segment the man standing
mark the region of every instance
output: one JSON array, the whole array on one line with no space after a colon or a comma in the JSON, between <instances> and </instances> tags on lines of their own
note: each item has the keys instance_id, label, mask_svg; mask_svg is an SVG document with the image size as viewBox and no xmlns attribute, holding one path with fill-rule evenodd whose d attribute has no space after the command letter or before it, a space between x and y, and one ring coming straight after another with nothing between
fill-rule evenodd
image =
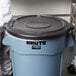
<instances>
[{"instance_id":1,"label":"man standing","mask_svg":"<svg viewBox=\"0 0 76 76\"><path fill-rule=\"evenodd\" d=\"M10 20L11 20L12 16L10 8L11 8L10 5L11 5L10 0L0 0L0 52L1 56L0 54L1 58L0 56L1 60L1 64L2 74L4 76L12 76L12 69L11 65L10 52L9 54L10 50L9 46L3 45L2 44L2 40L4 36L4 26L6 23L7 25Z\"/></svg>"}]
</instances>

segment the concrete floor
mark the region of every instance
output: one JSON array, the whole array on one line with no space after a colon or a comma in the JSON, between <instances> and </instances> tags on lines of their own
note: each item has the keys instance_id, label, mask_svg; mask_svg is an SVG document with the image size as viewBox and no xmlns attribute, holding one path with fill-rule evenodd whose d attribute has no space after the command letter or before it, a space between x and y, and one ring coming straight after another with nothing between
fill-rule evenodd
<instances>
[{"instance_id":1,"label":"concrete floor","mask_svg":"<svg viewBox=\"0 0 76 76\"><path fill-rule=\"evenodd\" d=\"M65 51L65 52L64 56L65 54L64 58L64 62L63 69L62 76L76 76L76 74L71 74L67 71L66 67L67 69L67 67L70 63L72 58L71 59L72 55L72 48L67 48ZM2 73L0 69L0 76L2 76Z\"/></svg>"},{"instance_id":2,"label":"concrete floor","mask_svg":"<svg viewBox=\"0 0 76 76\"><path fill-rule=\"evenodd\" d=\"M67 71L66 67L67 69L67 67L70 63L71 62L73 53L72 48L67 48L65 51L64 57L64 61L63 70L62 76L76 76L76 74L71 74Z\"/></svg>"}]
</instances>

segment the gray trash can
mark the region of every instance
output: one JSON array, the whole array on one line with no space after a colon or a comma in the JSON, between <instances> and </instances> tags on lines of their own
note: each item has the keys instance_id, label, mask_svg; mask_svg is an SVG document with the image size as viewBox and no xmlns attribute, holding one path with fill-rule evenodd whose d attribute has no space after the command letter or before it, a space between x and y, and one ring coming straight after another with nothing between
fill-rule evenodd
<instances>
[{"instance_id":1,"label":"gray trash can","mask_svg":"<svg viewBox=\"0 0 76 76\"><path fill-rule=\"evenodd\" d=\"M54 17L50 17L40 16L32 15L34 16L27 16L21 17L17 19L12 23L14 24L8 23L11 25L7 25L6 28L6 32L5 37L3 41L3 45L4 44L11 46L11 53L13 69L13 75L16 76L61 76L62 66L63 56L64 50L67 44L69 44L69 46L71 46L73 45L73 41L71 35L70 33L69 35L69 32L72 28L72 26L70 25L65 21L59 18Z\"/></svg>"}]
</instances>

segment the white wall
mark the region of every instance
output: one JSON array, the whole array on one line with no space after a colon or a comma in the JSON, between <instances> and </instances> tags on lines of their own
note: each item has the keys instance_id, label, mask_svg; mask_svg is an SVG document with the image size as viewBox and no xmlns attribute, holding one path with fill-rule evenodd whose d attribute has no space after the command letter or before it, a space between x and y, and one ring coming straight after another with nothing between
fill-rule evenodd
<instances>
[{"instance_id":1,"label":"white wall","mask_svg":"<svg viewBox=\"0 0 76 76\"><path fill-rule=\"evenodd\" d=\"M28 15L41 14L70 14L71 9L70 11L71 7L71 0L48 0L47 2L43 1L42 3L28 3L25 1L20 0L22 1L21 2L18 0L12 0L12 8L13 12L12 10L13 15ZM67 17L66 19L68 19ZM30 1L31 1L32 0L30 0Z\"/></svg>"}]
</instances>

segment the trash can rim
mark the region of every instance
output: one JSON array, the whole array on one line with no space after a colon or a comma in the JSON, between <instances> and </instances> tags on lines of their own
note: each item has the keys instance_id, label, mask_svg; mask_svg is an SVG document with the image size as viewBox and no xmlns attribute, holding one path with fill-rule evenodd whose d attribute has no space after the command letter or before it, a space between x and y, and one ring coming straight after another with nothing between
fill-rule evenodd
<instances>
[{"instance_id":1,"label":"trash can rim","mask_svg":"<svg viewBox=\"0 0 76 76\"><path fill-rule=\"evenodd\" d=\"M6 26L6 29L8 33L14 36L18 37L23 39L34 39L34 40L41 40L41 39L51 39L51 38L56 38L64 35L67 34L70 30L73 29L73 26L71 25L66 21L60 18L54 17L53 16L48 17L48 16L37 16L37 15L22 16L22 17L17 18L17 19L9 22L9 24ZM47 27L44 27L44 26L41 27L40 25L39 28L37 28L34 26L34 28L31 28L31 26L33 26L33 25L30 25L28 27L35 30L33 33L29 33L28 31L27 32L21 29L18 29L18 28L13 27L15 25L16 26L15 23L17 23L18 21L21 20L25 18L26 20L31 18L34 18L35 21L35 18L47 19L46 20L49 20L48 23L49 24L49 21L53 19L54 21L60 21L58 23L60 23L61 25L60 28L58 29L59 25L58 25L57 30L55 28L54 31L49 31L47 30L48 32L46 32L46 28L48 28L49 30L50 26L46 25L47 22L45 22L45 26L47 26ZM39 32L41 30L45 29L45 32L43 31L42 33L41 32ZM37 31L37 33L35 33L36 29L38 30L39 29L39 31ZM54 25L56 27L56 25ZM25 30L26 30L26 27ZM43 20L44 21L44 20ZM62 26L62 27L61 27ZM39 33L38 32L39 32Z\"/></svg>"}]
</instances>

